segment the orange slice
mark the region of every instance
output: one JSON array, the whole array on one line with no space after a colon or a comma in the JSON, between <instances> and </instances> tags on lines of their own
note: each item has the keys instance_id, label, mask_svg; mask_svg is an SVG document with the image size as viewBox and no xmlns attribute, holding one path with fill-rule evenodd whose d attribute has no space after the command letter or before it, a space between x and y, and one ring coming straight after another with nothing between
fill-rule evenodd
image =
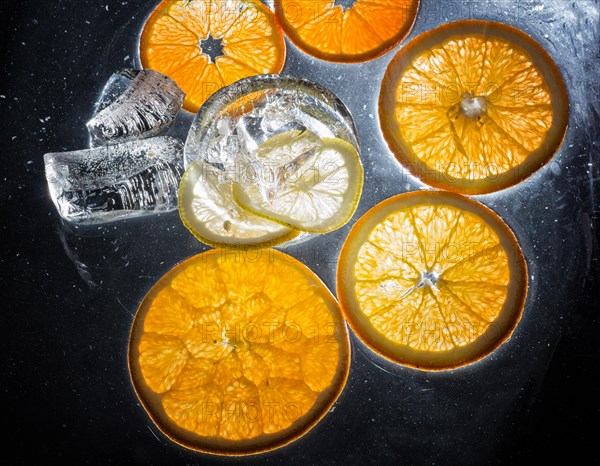
<instances>
[{"instance_id":1,"label":"orange slice","mask_svg":"<svg viewBox=\"0 0 600 466\"><path fill-rule=\"evenodd\" d=\"M186 94L184 109L195 113L208 97L217 90L242 78L258 74L279 73L283 67L285 59L285 45L282 32L272 12L258 0L163 0L146 21L141 35L140 48L140 58L143 67L153 69L173 78Z\"/></svg>"},{"instance_id":2,"label":"orange slice","mask_svg":"<svg viewBox=\"0 0 600 466\"><path fill-rule=\"evenodd\" d=\"M337 272L337 294L346 318L357 335L372 349L387 358L401 364L429 370L449 369L464 365L482 358L508 339L520 318L526 297L527 285L526 264L514 234L493 211L479 203L457 194L441 192L424 191L395 196L379 204L366 213L353 227L342 249Z\"/></svg>"},{"instance_id":3,"label":"orange slice","mask_svg":"<svg viewBox=\"0 0 600 466\"><path fill-rule=\"evenodd\" d=\"M299 48L307 53L324 60L347 63L368 61L383 55L396 46L408 35L415 21L419 4L419 0L361 0L340 2L331 0L275 0L275 11L284 31Z\"/></svg>"},{"instance_id":4,"label":"orange slice","mask_svg":"<svg viewBox=\"0 0 600 466\"><path fill-rule=\"evenodd\" d=\"M348 333L337 302L319 278L301 263L286 254L270 249L249 252L212 250L193 257L175 267L158 281L142 302L134 319L129 341L129 364L133 385L145 409L162 432L174 441L190 449L223 455L244 455L270 450L286 444L306 433L325 415L344 387L348 373L350 351Z\"/></svg>"},{"instance_id":5,"label":"orange slice","mask_svg":"<svg viewBox=\"0 0 600 466\"><path fill-rule=\"evenodd\" d=\"M381 128L390 148L400 162L416 176L429 185L464 194L482 194L506 188L522 181L548 162L563 141L568 121L568 99L565 85L559 70L545 50L527 34L513 27L500 23L475 20L465 20L443 25L414 39L395 56L389 65L382 83L379 102L379 112Z\"/></svg>"}]
</instances>

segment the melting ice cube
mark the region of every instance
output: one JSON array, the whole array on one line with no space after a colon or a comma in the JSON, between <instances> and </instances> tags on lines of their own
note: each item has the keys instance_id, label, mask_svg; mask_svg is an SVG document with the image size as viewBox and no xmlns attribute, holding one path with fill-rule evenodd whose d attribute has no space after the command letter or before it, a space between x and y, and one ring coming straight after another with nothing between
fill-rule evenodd
<instances>
[{"instance_id":1,"label":"melting ice cube","mask_svg":"<svg viewBox=\"0 0 600 466\"><path fill-rule=\"evenodd\" d=\"M264 132L261 126L261 118L248 115L243 115L238 121L236 125L236 133L240 142L248 153L256 150L264 137Z\"/></svg>"},{"instance_id":2,"label":"melting ice cube","mask_svg":"<svg viewBox=\"0 0 600 466\"><path fill-rule=\"evenodd\" d=\"M315 159L323 144L321 138L316 134L308 130L290 132L278 137L276 143L267 142L259 148L256 154L256 166L259 171L253 182L258 184L261 193L264 199L271 200L279 193L288 188L292 184L304 173L313 167Z\"/></svg>"},{"instance_id":3,"label":"melting ice cube","mask_svg":"<svg viewBox=\"0 0 600 466\"><path fill-rule=\"evenodd\" d=\"M87 125L90 136L90 143L92 147L120 143L136 139L154 136L165 130L171 125L182 106L185 94L172 79L153 70L126 70L113 74L105 86L92 119L88 121Z\"/></svg>"},{"instance_id":4,"label":"melting ice cube","mask_svg":"<svg viewBox=\"0 0 600 466\"><path fill-rule=\"evenodd\" d=\"M59 213L65 220L82 223L101 223L123 218L170 211L177 208L177 195L178 187L183 171L183 146L181 142L171 137L158 137L97 148L60 153L49 153L44 155L46 176L52 199Z\"/></svg>"},{"instance_id":5,"label":"melting ice cube","mask_svg":"<svg viewBox=\"0 0 600 466\"><path fill-rule=\"evenodd\" d=\"M236 133L242 145L248 153L253 153L257 150L259 145L276 135L289 131L295 130L302 131L306 128L301 124L292 119L287 121L280 119L280 125L269 124L265 125L263 116L252 116L251 114L241 117L238 121L236 127Z\"/></svg>"},{"instance_id":6,"label":"melting ice cube","mask_svg":"<svg viewBox=\"0 0 600 466\"><path fill-rule=\"evenodd\" d=\"M217 124L212 127L210 131L205 161L215 168L220 170L229 171L234 170L237 158L242 150L240 143L232 127L232 123L226 118L218 120Z\"/></svg>"},{"instance_id":7,"label":"melting ice cube","mask_svg":"<svg viewBox=\"0 0 600 466\"><path fill-rule=\"evenodd\" d=\"M105 85L98 100L95 105L94 110L94 115L96 115L110 105L130 87L132 82L140 72L140 70L132 69L126 68L113 73Z\"/></svg>"},{"instance_id":8,"label":"melting ice cube","mask_svg":"<svg viewBox=\"0 0 600 466\"><path fill-rule=\"evenodd\" d=\"M347 123L324 103L312 95L285 89L275 89L264 94L262 99L256 98L248 110L242 115L230 112L215 114L214 118L196 120L189 133L184 152L184 165L188 166L196 160L200 159L218 169L227 171L229 175L233 174L240 183L267 173L273 182L294 176L298 169L311 159L310 148L302 150L300 146L295 146L287 161L274 161L280 170L263 169L267 161L260 153L259 147L271 138L288 133L311 135L317 138L330 137L340 137L353 143L353 137L348 135ZM300 142L312 142L314 138L300 139Z\"/></svg>"},{"instance_id":9,"label":"melting ice cube","mask_svg":"<svg viewBox=\"0 0 600 466\"><path fill-rule=\"evenodd\" d=\"M270 133L280 132L279 129L293 122L294 120L293 110L295 105L293 96L287 94L279 96L268 96L265 104L257 109L261 117L261 126L264 132Z\"/></svg>"}]
</instances>

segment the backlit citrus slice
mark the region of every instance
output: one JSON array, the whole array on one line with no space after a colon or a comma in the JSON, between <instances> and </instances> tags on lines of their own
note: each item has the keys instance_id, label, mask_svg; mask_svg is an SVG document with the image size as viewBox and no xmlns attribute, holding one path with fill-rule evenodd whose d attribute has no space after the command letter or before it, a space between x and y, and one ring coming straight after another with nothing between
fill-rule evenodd
<instances>
[{"instance_id":1,"label":"backlit citrus slice","mask_svg":"<svg viewBox=\"0 0 600 466\"><path fill-rule=\"evenodd\" d=\"M285 32L300 49L318 58L330 61L351 63L367 61L381 56L399 44L409 33L414 23L419 5L419 0L275 0L275 12Z\"/></svg>"},{"instance_id":2,"label":"backlit citrus slice","mask_svg":"<svg viewBox=\"0 0 600 466\"><path fill-rule=\"evenodd\" d=\"M337 272L337 294L348 322L359 337L371 348L385 357L401 364L428 370L448 369L468 364L490 353L511 335L521 316L527 290L527 275L526 264L515 236L497 214L481 204L458 194L432 191L423 191L395 196L379 204L366 213L353 227L342 249Z\"/></svg>"},{"instance_id":3,"label":"backlit citrus slice","mask_svg":"<svg viewBox=\"0 0 600 466\"><path fill-rule=\"evenodd\" d=\"M153 69L170 77L187 93L183 108L195 113L206 99L217 90L242 78L254 75L281 72L285 59L285 45L280 27L272 12L258 0L163 0L149 17L143 29L140 44L140 58L143 67Z\"/></svg>"},{"instance_id":4,"label":"backlit citrus slice","mask_svg":"<svg viewBox=\"0 0 600 466\"><path fill-rule=\"evenodd\" d=\"M363 170L357 150L351 144L336 138L323 138L320 148L305 153L297 152L297 157L287 163L284 167L269 174L269 178L275 180L276 188L264 190L264 181L246 184L236 183L233 187L233 195L236 202L242 207L255 214L290 227L313 233L325 233L338 228L348 222L355 211L361 195L363 180ZM290 153L296 145L295 138L288 133L268 140L259 147L259 152L267 159L276 160L281 159L283 153Z\"/></svg>"},{"instance_id":5,"label":"backlit citrus slice","mask_svg":"<svg viewBox=\"0 0 600 466\"><path fill-rule=\"evenodd\" d=\"M481 194L503 189L524 180L548 161L559 147L564 137L568 121L568 101L566 88L559 70L544 49L524 32L505 24L475 20L465 20L443 25L414 39L396 55L389 65L382 83L379 104L379 114L382 131L393 153L406 168L429 185L464 194Z\"/></svg>"},{"instance_id":6,"label":"backlit citrus slice","mask_svg":"<svg viewBox=\"0 0 600 466\"><path fill-rule=\"evenodd\" d=\"M174 441L188 448L217 454L242 455L270 450L291 442L308 431L325 415L344 387L349 369L349 342L347 330L336 300L316 275L295 259L277 251L264 249L255 251L212 250L191 258L172 269L152 288L139 307L131 331L129 347L129 364L133 385L145 409L161 431Z\"/></svg>"},{"instance_id":7,"label":"backlit citrus slice","mask_svg":"<svg viewBox=\"0 0 600 466\"><path fill-rule=\"evenodd\" d=\"M233 182L228 180L224 173L199 160L190 165L185 172L179 185L178 202L180 217L183 223L197 239L211 246L246 249L266 247L280 244L294 238L298 235L298 231L286 227L253 214L238 206L233 198L232 187Z\"/></svg>"}]
</instances>

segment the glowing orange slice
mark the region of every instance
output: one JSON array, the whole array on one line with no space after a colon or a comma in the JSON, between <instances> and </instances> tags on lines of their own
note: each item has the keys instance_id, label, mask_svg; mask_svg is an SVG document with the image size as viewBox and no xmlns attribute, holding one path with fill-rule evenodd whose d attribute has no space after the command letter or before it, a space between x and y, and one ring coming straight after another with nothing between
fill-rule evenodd
<instances>
[{"instance_id":1,"label":"glowing orange slice","mask_svg":"<svg viewBox=\"0 0 600 466\"><path fill-rule=\"evenodd\" d=\"M565 85L559 70L544 49L528 35L513 27L500 23L467 20L444 25L417 37L399 52L390 63L383 80L379 102L379 113L382 131L393 153L404 166L427 184L447 190L468 194L488 193L514 185L527 178L551 158L563 141L568 121L568 100Z\"/></svg>"}]
</instances>

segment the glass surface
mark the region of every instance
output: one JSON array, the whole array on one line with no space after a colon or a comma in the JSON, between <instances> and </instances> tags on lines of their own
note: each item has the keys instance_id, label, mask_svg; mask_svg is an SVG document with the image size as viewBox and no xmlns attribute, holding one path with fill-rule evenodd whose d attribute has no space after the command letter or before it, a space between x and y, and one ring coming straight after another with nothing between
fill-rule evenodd
<instances>
[{"instance_id":1,"label":"glass surface","mask_svg":"<svg viewBox=\"0 0 600 466\"><path fill-rule=\"evenodd\" d=\"M358 148L355 124L349 111L342 101L331 91L316 83L303 79L286 76L272 75L259 75L240 80L218 91L202 106L191 125L186 141L184 152L184 163L186 167L194 161L199 159L215 164L225 165L239 163L240 153L246 153L248 159L259 145L275 135L294 130L300 131L309 130L321 137L339 138ZM222 140L232 135L236 142L223 145ZM231 146L232 150L225 150Z\"/></svg>"},{"instance_id":2,"label":"glass surface","mask_svg":"<svg viewBox=\"0 0 600 466\"><path fill-rule=\"evenodd\" d=\"M233 461L190 452L174 444L157 430L139 404L131 386L126 356L129 331L137 306L152 285L178 262L207 249L184 228L176 211L90 227L65 225L56 211L45 183L43 153L85 149L89 144L86 126L106 80L121 67L135 67L139 30L157 2L83 0L72 4L23 0L6 8L4 72L0 80L0 108L5 166L2 178L2 286L6 305L2 324L7 337L2 339L4 407L10 427L6 441L10 455L24 463L50 459L81 464L221 464ZM422 0L415 27L407 40L442 23L465 18L479 18L507 22L532 35L555 59L569 88L570 122L565 141L550 163L523 184L478 199L498 212L518 236L529 266L530 289L523 317L513 337L490 357L462 369L437 373L420 372L383 361L352 335L353 357L347 386L330 413L304 438L269 454L243 459L244 464L379 464L394 462L413 464L471 464L528 459L548 449L595 452L595 432L599 410L597 390L588 378L600 364L598 308L599 146L600 106L597 98L600 75L598 2L590 0L483 0L474 2ZM379 127L377 100L381 78L395 50L377 60L357 65L328 64L303 54L287 41L287 57L284 74L314 81L333 91L350 110L357 128L365 174L364 192L352 223L375 204L395 194L425 187L401 168L384 143ZM351 225L282 250L307 264L334 291L337 255ZM167 133L185 141L194 116L182 111Z\"/></svg>"}]
</instances>

